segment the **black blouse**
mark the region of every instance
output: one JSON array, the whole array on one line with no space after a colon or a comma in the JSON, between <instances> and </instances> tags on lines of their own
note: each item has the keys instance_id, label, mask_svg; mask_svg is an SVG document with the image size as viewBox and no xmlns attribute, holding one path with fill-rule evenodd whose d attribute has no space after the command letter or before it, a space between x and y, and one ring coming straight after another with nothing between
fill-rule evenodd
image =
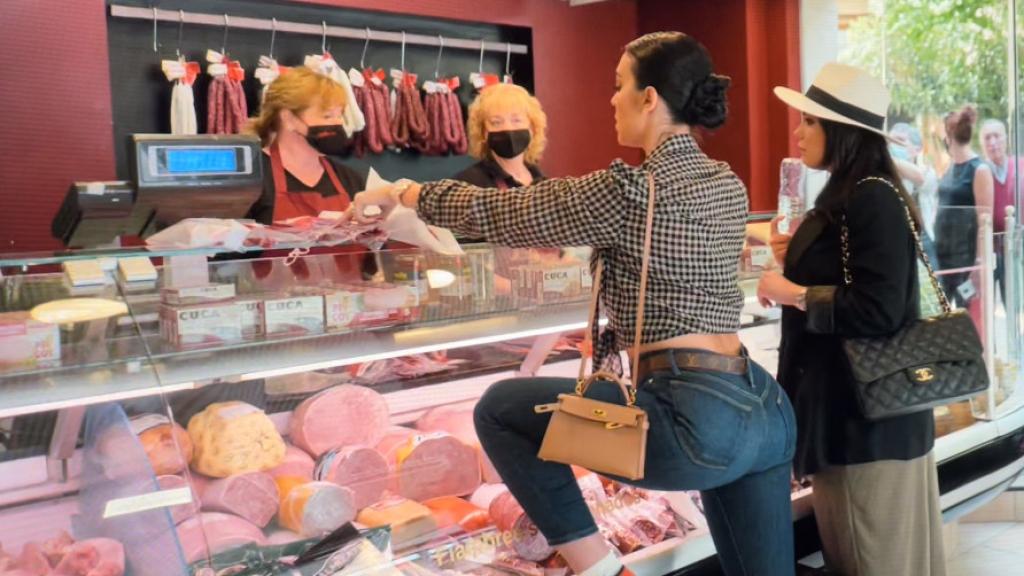
<instances>
[{"instance_id":1,"label":"black blouse","mask_svg":"<svg viewBox=\"0 0 1024 576\"><path fill-rule=\"evenodd\" d=\"M503 182L507 188L516 188L525 186L507 173L493 158L488 158L470 166L452 178L483 188L492 188L499 187L499 182ZM532 176L535 183L543 180L544 176L539 168L535 165L527 163L526 165Z\"/></svg>"}]
</instances>

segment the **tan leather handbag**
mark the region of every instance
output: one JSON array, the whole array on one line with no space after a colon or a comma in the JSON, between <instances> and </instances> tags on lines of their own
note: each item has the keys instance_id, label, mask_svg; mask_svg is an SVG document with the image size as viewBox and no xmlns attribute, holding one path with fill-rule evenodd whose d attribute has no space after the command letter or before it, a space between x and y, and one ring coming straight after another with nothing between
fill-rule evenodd
<instances>
[{"instance_id":1,"label":"tan leather handbag","mask_svg":"<svg viewBox=\"0 0 1024 576\"><path fill-rule=\"evenodd\" d=\"M586 377L587 357L583 357L581 362L575 394L559 394L557 402L534 406L537 413L552 413L538 456L542 460L578 465L595 472L610 474L635 480L644 478L647 435L649 425L647 413L635 405L636 387L627 380L607 371L599 371ZM631 353L632 371L638 366L650 254L655 199L653 175L648 174L648 203L634 344ZM627 403L622 405L586 398L584 393L592 383L600 379L617 383ZM597 321L597 307L603 264L599 259L594 278L589 310L589 324L585 337L584 349L591 349L593 323Z\"/></svg>"}]
</instances>

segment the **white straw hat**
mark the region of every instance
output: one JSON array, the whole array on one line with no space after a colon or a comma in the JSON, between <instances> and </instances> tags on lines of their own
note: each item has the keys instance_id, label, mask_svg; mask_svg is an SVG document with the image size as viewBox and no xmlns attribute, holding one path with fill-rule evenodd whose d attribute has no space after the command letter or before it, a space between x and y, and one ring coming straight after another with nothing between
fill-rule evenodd
<instances>
[{"instance_id":1,"label":"white straw hat","mask_svg":"<svg viewBox=\"0 0 1024 576\"><path fill-rule=\"evenodd\" d=\"M831 61L822 68L805 94L781 86L774 88L775 95L788 105L802 112L816 117L862 128L879 134L896 143L901 143L888 135L885 130L886 116L891 99L889 91L879 80L858 68Z\"/></svg>"}]
</instances>

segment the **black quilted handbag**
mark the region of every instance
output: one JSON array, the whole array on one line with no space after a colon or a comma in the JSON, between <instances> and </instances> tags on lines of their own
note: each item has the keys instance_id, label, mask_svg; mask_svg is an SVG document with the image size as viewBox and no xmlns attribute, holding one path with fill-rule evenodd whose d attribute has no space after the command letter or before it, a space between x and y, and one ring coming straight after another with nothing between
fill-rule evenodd
<instances>
[{"instance_id":1,"label":"black quilted handbag","mask_svg":"<svg viewBox=\"0 0 1024 576\"><path fill-rule=\"evenodd\" d=\"M859 181L878 180L889 186L900 199L917 246L917 254L927 269L932 285L941 303L943 313L936 316L913 320L894 334L882 337L844 338L842 344L851 372L857 399L864 418L874 420L921 411L966 399L986 390L990 382L983 358L983 347L974 323L966 311L953 311L935 276L909 208L898 190L885 179L872 177ZM841 245L844 283L848 285L853 281L849 268L849 232L844 216L841 231Z\"/></svg>"}]
</instances>

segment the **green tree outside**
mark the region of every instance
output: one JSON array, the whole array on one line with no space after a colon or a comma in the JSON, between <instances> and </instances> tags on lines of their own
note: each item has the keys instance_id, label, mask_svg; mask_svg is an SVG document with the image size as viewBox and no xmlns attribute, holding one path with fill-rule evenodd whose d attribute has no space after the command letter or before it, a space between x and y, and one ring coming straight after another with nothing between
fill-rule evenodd
<instances>
[{"instance_id":1,"label":"green tree outside","mask_svg":"<svg viewBox=\"0 0 1024 576\"><path fill-rule=\"evenodd\" d=\"M1008 118L1008 0L871 0L870 7L872 14L853 21L847 31L847 44L840 57L842 61L865 68L878 76L882 75L883 46L887 57L885 75L893 97L891 115L898 120L920 121L929 116L941 116L968 103L977 105L981 118Z\"/></svg>"}]
</instances>

